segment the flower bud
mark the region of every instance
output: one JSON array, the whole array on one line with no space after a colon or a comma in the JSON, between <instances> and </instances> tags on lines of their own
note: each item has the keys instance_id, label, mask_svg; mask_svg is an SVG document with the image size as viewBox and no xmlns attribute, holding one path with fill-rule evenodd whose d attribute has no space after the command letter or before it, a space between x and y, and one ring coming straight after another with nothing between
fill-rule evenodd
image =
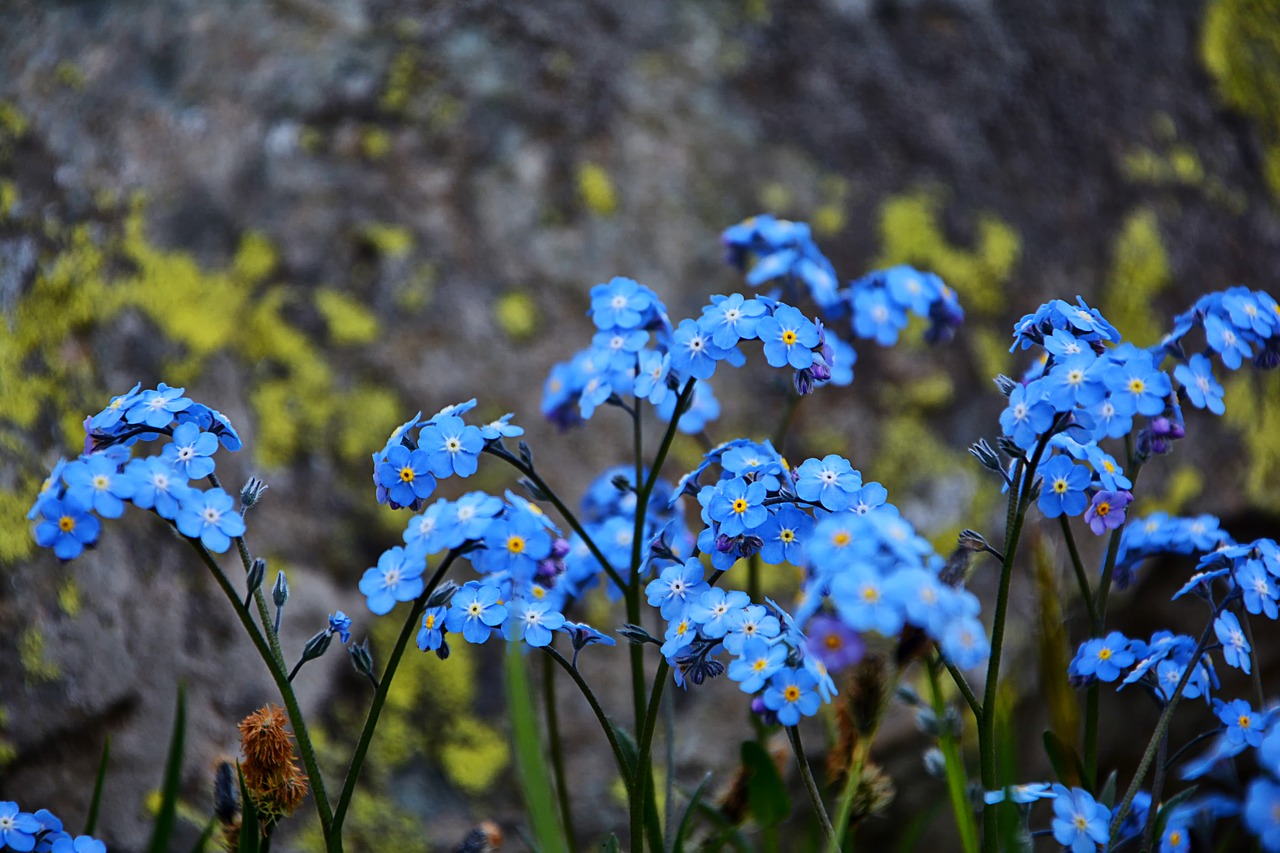
<instances>
[{"instance_id":1,"label":"flower bud","mask_svg":"<svg viewBox=\"0 0 1280 853\"><path fill-rule=\"evenodd\" d=\"M1018 382L1005 375L1001 374L996 376L993 380L1001 394L1008 397L1017 386Z\"/></svg>"},{"instance_id":2,"label":"flower bud","mask_svg":"<svg viewBox=\"0 0 1280 853\"><path fill-rule=\"evenodd\" d=\"M360 645L352 644L347 647L356 671L366 676L376 685L377 680L373 670L373 659L368 647L367 637Z\"/></svg>"},{"instance_id":3,"label":"flower bud","mask_svg":"<svg viewBox=\"0 0 1280 853\"><path fill-rule=\"evenodd\" d=\"M652 643L658 645L662 645L662 643L647 632L643 627L628 623L616 631L633 644L639 645L645 643Z\"/></svg>"},{"instance_id":4,"label":"flower bud","mask_svg":"<svg viewBox=\"0 0 1280 853\"><path fill-rule=\"evenodd\" d=\"M923 758L924 767L927 773L936 778L945 778L946 768L946 760L941 750L936 747L932 747L925 751Z\"/></svg>"},{"instance_id":5,"label":"flower bud","mask_svg":"<svg viewBox=\"0 0 1280 853\"><path fill-rule=\"evenodd\" d=\"M460 587L452 580L444 580L432 593L428 600L427 605L428 608L448 606L452 598Z\"/></svg>"},{"instance_id":6,"label":"flower bud","mask_svg":"<svg viewBox=\"0 0 1280 853\"><path fill-rule=\"evenodd\" d=\"M283 607L287 601L289 596L289 587L287 579L283 571L279 571L272 588L272 599L278 609Z\"/></svg>"},{"instance_id":7,"label":"flower bud","mask_svg":"<svg viewBox=\"0 0 1280 853\"><path fill-rule=\"evenodd\" d=\"M257 504L268 487L266 483L254 475L247 481L242 488L240 495L240 501L243 510L248 510Z\"/></svg>"},{"instance_id":8,"label":"flower bud","mask_svg":"<svg viewBox=\"0 0 1280 853\"><path fill-rule=\"evenodd\" d=\"M304 647L301 658L302 663L319 658L326 652L332 640L332 631L325 630L317 633L308 640Z\"/></svg>"},{"instance_id":9,"label":"flower bud","mask_svg":"<svg viewBox=\"0 0 1280 853\"><path fill-rule=\"evenodd\" d=\"M247 595L251 596L255 594L261 586L265 577L266 567L266 563L265 559L259 557L254 559L246 576Z\"/></svg>"}]
</instances>

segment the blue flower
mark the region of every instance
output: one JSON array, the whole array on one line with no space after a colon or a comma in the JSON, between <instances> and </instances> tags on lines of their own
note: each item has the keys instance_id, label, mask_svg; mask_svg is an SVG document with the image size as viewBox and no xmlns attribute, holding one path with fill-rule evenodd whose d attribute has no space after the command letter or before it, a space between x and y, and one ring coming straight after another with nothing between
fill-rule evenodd
<instances>
[{"instance_id":1,"label":"blue flower","mask_svg":"<svg viewBox=\"0 0 1280 853\"><path fill-rule=\"evenodd\" d=\"M1012 785L997 791L988 791L984 793L984 801L988 806L1008 801L1017 804L1028 804L1041 799L1054 799L1057 795L1051 783L1044 782L1019 785Z\"/></svg>"},{"instance_id":2,"label":"blue flower","mask_svg":"<svg viewBox=\"0 0 1280 853\"><path fill-rule=\"evenodd\" d=\"M125 474L132 480L134 487L132 502L141 509L152 509L162 518L170 520L175 519L182 500L188 497L193 490L182 475L176 471L160 457L153 456L131 460L125 470Z\"/></svg>"},{"instance_id":3,"label":"blue flower","mask_svg":"<svg viewBox=\"0 0 1280 853\"><path fill-rule=\"evenodd\" d=\"M340 637L340 641L345 644L350 640L350 633L351 619L343 611L339 610L328 617L328 627L327 631L331 634L338 633Z\"/></svg>"},{"instance_id":4,"label":"blue flower","mask_svg":"<svg viewBox=\"0 0 1280 853\"><path fill-rule=\"evenodd\" d=\"M765 706L775 713L779 722L785 726L795 726L803 716L814 716L822 702L816 690L817 683L813 676L805 670L783 669L773 675L763 697Z\"/></svg>"},{"instance_id":5,"label":"blue flower","mask_svg":"<svg viewBox=\"0 0 1280 853\"><path fill-rule=\"evenodd\" d=\"M954 619L949 623L940 643L940 650L943 656L960 669L971 669L986 660L990 653L990 643L982 623L974 617L964 617L958 619Z\"/></svg>"},{"instance_id":6,"label":"blue flower","mask_svg":"<svg viewBox=\"0 0 1280 853\"><path fill-rule=\"evenodd\" d=\"M1218 316L1211 314L1205 317L1204 326L1206 340L1211 349L1219 353L1225 366L1232 370L1240 368L1243 357L1252 357L1252 351L1247 341L1228 323L1223 322Z\"/></svg>"},{"instance_id":7,"label":"blue flower","mask_svg":"<svg viewBox=\"0 0 1280 853\"><path fill-rule=\"evenodd\" d=\"M711 296L711 305L703 308L703 320L706 328L711 332L713 343L723 348L734 347L740 340L757 338L757 327L767 310L764 304L756 299L747 299L741 294L734 293L728 296L716 295Z\"/></svg>"},{"instance_id":8,"label":"blue flower","mask_svg":"<svg viewBox=\"0 0 1280 853\"><path fill-rule=\"evenodd\" d=\"M485 444L478 427L467 425L458 417L447 416L423 426L418 439L419 450L425 452L432 474L439 478L456 474L461 477L467 477L476 472L478 465L478 456Z\"/></svg>"},{"instance_id":9,"label":"blue flower","mask_svg":"<svg viewBox=\"0 0 1280 853\"><path fill-rule=\"evenodd\" d=\"M708 383L700 383L695 386L688 409L681 415L678 425L679 430L687 434L696 435L704 430L707 424L719 417L721 406ZM674 413L677 395L669 394L656 408L657 416L665 422L669 422Z\"/></svg>"},{"instance_id":10,"label":"blue flower","mask_svg":"<svg viewBox=\"0 0 1280 853\"><path fill-rule=\"evenodd\" d=\"M487 441L495 441L505 437L517 437L524 434L524 429L518 425L510 424L513 413L507 413L498 419L483 425L479 427L481 437Z\"/></svg>"},{"instance_id":11,"label":"blue flower","mask_svg":"<svg viewBox=\"0 0 1280 853\"><path fill-rule=\"evenodd\" d=\"M453 522L455 517L455 509L452 503L441 497L424 511L410 519L402 535L405 544L415 548L426 555L434 554L448 547L456 547L463 543L450 544L457 527Z\"/></svg>"},{"instance_id":12,"label":"blue flower","mask_svg":"<svg viewBox=\"0 0 1280 853\"><path fill-rule=\"evenodd\" d=\"M41 519L35 527L35 539L40 546L53 548L56 556L63 561L78 557L85 548L96 544L101 525L99 520L94 516L76 499L69 494L61 498L47 498L39 504Z\"/></svg>"},{"instance_id":13,"label":"blue flower","mask_svg":"<svg viewBox=\"0 0 1280 853\"><path fill-rule=\"evenodd\" d=\"M16 851L31 851L35 845L35 834L40 831L41 826L34 816L20 811L16 802L6 801L0 803L0 845L6 846Z\"/></svg>"},{"instance_id":14,"label":"blue flower","mask_svg":"<svg viewBox=\"0 0 1280 853\"><path fill-rule=\"evenodd\" d=\"M208 476L215 468L214 460L210 457L217 451L219 444L217 437L211 433L201 431L199 427L192 423L182 423L174 428L172 442L163 448L162 457L176 471L188 479L198 479Z\"/></svg>"},{"instance_id":15,"label":"blue flower","mask_svg":"<svg viewBox=\"0 0 1280 853\"><path fill-rule=\"evenodd\" d=\"M1245 797L1244 820L1249 831L1259 838L1264 849L1268 851L1280 851L1280 785L1265 777L1260 777L1251 781Z\"/></svg>"},{"instance_id":16,"label":"blue flower","mask_svg":"<svg viewBox=\"0 0 1280 853\"><path fill-rule=\"evenodd\" d=\"M831 597L836 609L844 623L856 631L863 632L874 630L887 637L895 636L903 627L904 615L897 602L885 594L884 581L876 570L864 564L855 564L836 576L832 582Z\"/></svg>"},{"instance_id":17,"label":"blue flower","mask_svg":"<svg viewBox=\"0 0 1280 853\"><path fill-rule=\"evenodd\" d=\"M764 345L763 350L769 365L775 367L790 366L798 371L813 365L814 357L812 350L819 345L819 334L815 324L794 307L779 304L770 317L762 318L757 327L757 334Z\"/></svg>"},{"instance_id":18,"label":"blue flower","mask_svg":"<svg viewBox=\"0 0 1280 853\"><path fill-rule=\"evenodd\" d=\"M653 405L658 405L664 402L671 392L667 382L671 364L671 357L669 353L662 353L652 350L644 350L639 354L639 358L633 392L636 397L646 399Z\"/></svg>"},{"instance_id":19,"label":"blue flower","mask_svg":"<svg viewBox=\"0 0 1280 853\"><path fill-rule=\"evenodd\" d=\"M597 328L604 330L613 328L632 329L641 326L644 313L650 309L654 301L650 291L632 279L621 277L615 277L608 283L594 286L590 291L591 303L590 313Z\"/></svg>"},{"instance_id":20,"label":"blue flower","mask_svg":"<svg viewBox=\"0 0 1280 853\"><path fill-rule=\"evenodd\" d=\"M492 634L492 629L504 623L508 614L507 608L499 601L501 594L496 586L470 581L457 591L451 600L446 620L447 630L453 633L461 633L468 643L484 643Z\"/></svg>"},{"instance_id":21,"label":"blue flower","mask_svg":"<svg viewBox=\"0 0 1280 853\"><path fill-rule=\"evenodd\" d=\"M1054 817L1052 827L1055 840L1074 853L1095 853L1098 844L1105 845L1108 840L1108 824L1112 813L1107 807L1096 802L1089 793L1079 788L1074 788L1069 791L1063 785L1055 785Z\"/></svg>"},{"instance_id":22,"label":"blue flower","mask_svg":"<svg viewBox=\"0 0 1280 853\"><path fill-rule=\"evenodd\" d=\"M684 611L680 616L671 620L665 633L665 641L661 647L661 653L670 660L674 660L682 650L690 646L697 637L698 633L696 624Z\"/></svg>"},{"instance_id":23,"label":"blue flower","mask_svg":"<svg viewBox=\"0 0 1280 853\"><path fill-rule=\"evenodd\" d=\"M136 397L126 412L125 419L129 424L137 424L159 429L169 426L174 419L175 413L183 411L192 405L192 401L182 396L185 388L172 388L160 382L157 389L144 391Z\"/></svg>"},{"instance_id":24,"label":"blue flower","mask_svg":"<svg viewBox=\"0 0 1280 853\"><path fill-rule=\"evenodd\" d=\"M1192 356L1187 364L1175 366L1174 376L1182 385L1192 404L1198 408L1206 408L1216 415L1222 415L1226 409L1223 400L1225 391L1214 377L1210 360L1202 354L1198 353Z\"/></svg>"},{"instance_id":25,"label":"blue flower","mask_svg":"<svg viewBox=\"0 0 1280 853\"><path fill-rule=\"evenodd\" d=\"M422 575L425 569L425 560L398 545L384 552L379 558L377 566L366 570L359 584L360 591L366 595L368 608L376 615L384 615L392 610L397 602L412 601L424 592L425 584Z\"/></svg>"},{"instance_id":26,"label":"blue flower","mask_svg":"<svg viewBox=\"0 0 1280 853\"><path fill-rule=\"evenodd\" d=\"M854 330L858 336L867 339L873 338L882 346L891 346L897 341L900 331L907 326L907 316L903 311L889 301L885 292L880 289L860 289L855 292L853 307L854 311Z\"/></svg>"},{"instance_id":27,"label":"blue flower","mask_svg":"<svg viewBox=\"0 0 1280 853\"><path fill-rule=\"evenodd\" d=\"M684 319L673 332L670 348L671 360L671 369L682 375L704 380L709 378L714 374L717 362L726 358L729 351L715 344L711 336L698 322L691 319Z\"/></svg>"},{"instance_id":28,"label":"blue flower","mask_svg":"<svg viewBox=\"0 0 1280 853\"><path fill-rule=\"evenodd\" d=\"M510 641L525 641L529 646L537 648L546 646L552 641L552 632L562 627L565 622L564 615L553 609L548 601L527 601L518 599L511 604L507 619L503 624L504 636Z\"/></svg>"},{"instance_id":29,"label":"blue flower","mask_svg":"<svg viewBox=\"0 0 1280 853\"><path fill-rule=\"evenodd\" d=\"M1038 382L1027 385L1016 385L1009 396L1007 408L1001 413L1000 422L1004 434L1013 440L1018 447L1028 451L1033 448L1038 437L1048 431L1054 421L1055 411L1053 405L1043 399L1043 387Z\"/></svg>"},{"instance_id":30,"label":"blue flower","mask_svg":"<svg viewBox=\"0 0 1280 853\"><path fill-rule=\"evenodd\" d=\"M124 394L113 396L107 406L100 412L91 418L89 424L90 429L101 432L109 432L121 422L127 412L137 400L141 383L137 383L132 389Z\"/></svg>"},{"instance_id":31,"label":"blue flower","mask_svg":"<svg viewBox=\"0 0 1280 853\"><path fill-rule=\"evenodd\" d=\"M712 520L719 522L721 534L732 537L739 536L760 526L768 518L768 510L762 505L767 495L767 487L763 481L748 482L742 478L735 478L718 483L708 508L708 514Z\"/></svg>"},{"instance_id":32,"label":"blue flower","mask_svg":"<svg viewBox=\"0 0 1280 853\"><path fill-rule=\"evenodd\" d=\"M1085 493L1092 479L1088 470L1073 463L1069 456L1056 455L1041 468L1044 481L1038 503L1038 507L1046 518L1056 518L1061 515L1076 516L1084 512L1089 504L1089 500Z\"/></svg>"},{"instance_id":33,"label":"blue flower","mask_svg":"<svg viewBox=\"0 0 1280 853\"><path fill-rule=\"evenodd\" d=\"M104 843L87 835L78 836L73 839L66 834L54 841L51 849L52 853L107 853L107 849Z\"/></svg>"},{"instance_id":34,"label":"blue flower","mask_svg":"<svg viewBox=\"0 0 1280 853\"><path fill-rule=\"evenodd\" d=\"M1121 363L1114 363L1102 371L1102 377L1107 387L1112 393L1111 399L1120 411L1130 414L1136 412L1149 417L1153 417L1163 412L1172 387L1169 376L1157 368L1150 354L1144 351L1136 351Z\"/></svg>"},{"instance_id":35,"label":"blue flower","mask_svg":"<svg viewBox=\"0 0 1280 853\"><path fill-rule=\"evenodd\" d=\"M1082 644L1075 658L1070 664L1069 671L1072 675L1087 677L1091 676L1108 683L1118 680L1123 671L1134 664L1136 657L1130 648L1129 640L1120 632L1111 632L1107 637L1092 639Z\"/></svg>"},{"instance_id":36,"label":"blue flower","mask_svg":"<svg viewBox=\"0 0 1280 853\"><path fill-rule=\"evenodd\" d=\"M753 604L731 614L729 630L722 640L726 649L730 654L741 655L746 642L754 638L769 640L781 634L781 624L778 618L768 612L764 606Z\"/></svg>"},{"instance_id":37,"label":"blue flower","mask_svg":"<svg viewBox=\"0 0 1280 853\"><path fill-rule=\"evenodd\" d=\"M431 651L440 648L444 642L444 633L447 615L447 608L443 606L427 608L423 615L422 626L417 635L416 641L419 649L423 651Z\"/></svg>"},{"instance_id":38,"label":"blue flower","mask_svg":"<svg viewBox=\"0 0 1280 853\"><path fill-rule=\"evenodd\" d=\"M1248 675L1251 670L1251 647L1237 618L1232 612L1223 611L1214 622L1215 633L1222 644L1223 658L1228 665L1240 669Z\"/></svg>"},{"instance_id":39,"label":"blue flower","mask_svg":"<svg viewBox=\"0 0 1280 853\"><path fill-rule=\"evenodd\" d=\"M538 518L531 513L523 511L514 511L490 523L484 535L485 551L472 553L472 562L480 572L507 572L514 578L527 582L533 579L539 561L547 557L552 547L551 536Z\"/></svg>"},{"instance_id":40,"label":"blue flower","mask_svg":"<svg viewBox=\"0 0 1280 853\"><path fill-rule=\"evenodd\" d=\"M807 459L797 470L795 486L796 493L802 500L821 504L826 510L839 511L848 508L850 495L862 486L861 474L854 470L849 461L838 455L832 454L821 459Z\"/></svg>"},{"instance_id":41,"label":"blue flower","mask_svg":"<svg viewBox=\"0 0 1280 853\"><path fill-rule=\"evenodd\" d=\"M174 520L179 531L187 537L200 540L205 547L216 553L224 553L230 546L231 538L243 535L245 531L245 524L242 516L234 510L234 499L219 487L205 491L192 490L181 501L179 510Z\"/></svg>"},{"instance_id":42,"label":"blue flower","mask_svg":"<svg viewBox=\"0 0 1280 853\"><path fill-rule=\"evenodd\" d=\"M701 562L696 558L690 558L682 564L670 565L663 570L658 578L650 582L646 587L647 602L651 606L658 607L663 618L673 620L706 591L711 587L703 581L704 571Z\"/></svg>"},{"instance_id":43,"label":"blue flower","mask_svg":"<svg viewBox=\"0 0 1280 853\"><path fill-rule=\"evenodd\" d=\"M1267 731L1268 727L1262 715L1254 711L1248 702L1238 699L1229 702L1213 699L1214 712L1226 727L1224 734L1228 743L1232 745L1247 745L1253 747L1260 746Z\"/></svg>"},{"instance_id":44,"label":"blue flower","mask_svg":"<svg viewBox=\"0 0 1280 853\"><path fill-rule=\"evenodd\" d=\"M436 478L432 475L430 458L427 452L421 449L411 450L403 444L396 444L386 449L384 459L377 465L376 476L378 484L385 488L393 508L414 506L420 500L430 496L436 486Z\"/></svg>"},{"instance_id":45,"label":"blue flower","mask_svg":"<svg viewBox=\"0 0 1280 853\"><path fill-rule=\"evenodd\" d=\"M649 332L639 329L633 330L613 329L598 332L593 336L592 346L600 354L602 362L606 369L613 371L628 371L635 368L638 354L649 340Z\"/></svg>"},{"instance_id":46,"label":"blue flower","mask_svg":"<svg viewBox=\"0 0 1280 853\"><path fill-rule=\"evenodd\" d=\"M805 562L805 544L814 527L814 521L812 517L791 505L785 505L778 508L763 525L753 532L761 538L764 544L760 552L761 558L767 563L776 565L784 562L799 566Z\"/></svg>"},{"instance_id":47,"label":"blue flower","mask_svg":"<svg viewBox=\"0 0 1280 853\"><path fill-rule=\"evenodd\" d=\"M135 490L134 479L119 472L116 460L108 453L95 453L67 464L63 472L63 479L67 486L67 493L86 507L92 509L105 518L119 518L124 512L124 501L132 496Z\"/></svg>"},{"instance_id":48,"label":"blue flower","mask_svg":"<svg viewBox=\"0 0 1280 853\"><path fill-rule=\"evenodd\" d=\"M788 651L786 646L781 643L770 644L761 639L757 638L744 642L739 658L729 664L728 673L730 679L740 683L740 688L744 693L753 694L761 690L772 676L784 667Z\"/></svg>"},{"instance_id":49,"label":"blue flower","mask_svg":"<svg viewBox=\"0 0 1280 853\"><path fill-rule=\"evenodd\" d=\"M699 626L699 631L703 636L715 639L722 638L729 630L733 614L750 604L750 597L743 591L727 591L717 587L705 590L697 601L690 606L687 612L689 617Z\"/></svg>"}]
</instances>

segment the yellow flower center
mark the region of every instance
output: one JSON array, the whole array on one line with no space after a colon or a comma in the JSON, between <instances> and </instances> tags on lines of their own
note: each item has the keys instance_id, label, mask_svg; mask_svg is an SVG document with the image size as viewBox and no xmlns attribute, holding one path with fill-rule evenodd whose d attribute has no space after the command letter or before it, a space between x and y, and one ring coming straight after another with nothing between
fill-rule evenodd
<instances>
[{"instance_id":1,"label":"yellow flower center","mask_svg":"<svg viewBox=\"0 0 1280 853\"><path fill-rule=\"evenodd\" d=\"M781 541L787 544L791 544L795 538L795 531L788 529L782 529L780 532L779 537Z\"/></svg>"},{"instance_id":2,"label":"yellow flower center","mask_svg":"<svg viewBox=\"0 0 1280 853\"><path fill-rule=\"evenodd\" d=\"M789 329L782 331L782 342L788 346L794 345L797 341L796 331Z\"/></svg>"},{"instance_id":3,"label":"yellow flower center","mask_svg":"<svg viewBox=\"0 0 1280 853\"><path fill-rule=\"evenodd\" d=\"M743 498L738 498L733 501L732 508L735 513L740 514L744 513L748 508L748 502Z\"/></svg>"},{"instance_id":4,"label":"yellow flower center","mask_svg":"<svg viewBox=\"0 0 1280 853\"><path fill-rule=\"evenodd\" d=\"M526 546L524 538L519 535L513 535L508 538L506 545L509 552L519 554L523 552Z\"/></svg>"},{"instance_id":5,"label":"yellow flower center","mask_svg":"<svg viewBox=\"0 0 1280 853\"><path fill-rule=\"evenodd\" d=\"M435 618L436 618L434 614L428 614L425 618L424 623L424 627L430 630L434 628Z\"/></svg>"},{"instance_id":6,"label":"yellow flower center","mask_svg":"<svg viewBox=\"0 0 1280 853\"><path fill-rule=\"evenodd\" d=\"M839 635L833 634L829 634L824 641L824 645L831 650L837 650L843 647L843 640Z\"/></svg>"},{"instance_id":7,"label":"yellow flower center","mask_svg":"<svg viewBox=\"0 0 1280 853\"><path fill-rule=\"evenodd\" d=\"M400 470L399 475L402 482L407 483L411 483L414 481L416 474L412 467L406 466Z\"/></svg>"},{"instance_id":8,"label":"yellow flower center","mask_svg":"<svg viewBox=\"0 0 1280 853\"><path fill-rule=\"evenodd\" d=\"M1103 661L1109 660L1112 655L1112 651L1108 648L1104 647L1098 654L1099 659Z\"/></svg>"},{"instance_id":9,"label":"yellow flower center","mask_svg":"<svg viewBox=\"0 0 1280 853\"><path fill-rule=\"evenodd\" d=\"M60 530L65 533L70 533L74 531L76 525L74 517L65 515L60 517L58 524Z\"/></svg>"},{"instance_id":10,"label":"yellow flower center","mask_svg":"<svg viewBox=\"0 0 1280 853\"><path fill-rule=\"evenodd\" d=\"M801 695L801 691L796 685L788 685L784 691L784 698L789 702L797 702Z\"/></svg>"},{"instance_id":11,"label":"yellow flower center","mask_svg":"<svg viewBox=\"0 0 1280 853\"><path fill-rule=\"evenodd\" d=\"M1102 502L1097 506L1096 511L1097 515L1102 516L1106 516L1110 510L1110 506L1108 502Z\"/></svg>"},{"instance_id":12,"label":"yellow flower center","mask_svg":"<svg viewBox=\"0 0 1280 853\"><path fill-rule=\"evenodd\" d=\"M852 537L848 531L839 531L834 536L832 540L833 544L839 547L847 546L850 542Z\"/></svg>"},{"instance_id":13,"label":"yellow flower center","mask_svg":"<svg viewBox=\"0 0 1280 853\"><path fill-rule=\"evenodd\" d=\"M1134 378L1129 381L1127 388L1130 392L1136 394L1142 394L1145 390L1145 385L1144 381L1138 378Z\"/></svg>"}]
</instances>

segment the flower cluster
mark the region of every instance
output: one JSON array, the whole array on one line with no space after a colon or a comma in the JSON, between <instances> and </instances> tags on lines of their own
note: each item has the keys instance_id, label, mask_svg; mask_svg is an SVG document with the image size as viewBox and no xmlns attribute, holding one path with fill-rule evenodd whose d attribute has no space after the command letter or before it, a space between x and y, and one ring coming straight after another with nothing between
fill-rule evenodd
<instances>
[{"instance_id":1,"label":"flower cluster","mask_svg":"<svg viewBox=\"0 0 1280 853\"><path fill-rule=\"evenodd\" d=\"M1120 590L1130 585L1138 569L1150 558L1165 554L1190 555L1206 553L1222 547L1235 545L1234 540L1221 528L1219 519L1208 514L1191 517L1178 517L1158 512L1134 521L1123 529L1115 566L1114 582Z\"/></svg>"},{"instance_id":2,"label":"flower cluster","mask_svg":"<svg viewBox=\"0 0 1280 853\"><path fill-rule=\"evenodd\" d=\"M65 830L62 821L47 809L41 809L32 814L21 811L17 803L12 801L0 801L0 849L60 853L106 853L107 848L103 842L86 835L74 836Z\"/></svg>"},{"instance_id":3,"label":"flower cluster","mask_svg":"<svg viewBox=\"0 0 1280 853\"><path fill-rule=\"evenodd\" d=\"M59 460L44 483L27 519L35 521L35 538L40 546L51 548L60 559L69 561L97 543L101 528L100 518L120 518L127 503L152 512L173 524L184 536L200 541L205 548L222 554L230 547L231 539L244 534L243 516L235 510L234 499L220 488L200 489L191 482L212 476L215 467L214 454L220 446L232 452L242 446L237 434L225 416L182 395L184 390L160 383L157 389L140 391L137 384L128 393L114 397L103 411L87 419L85 452L74 461ZM135 443L167 439L158 454L134 459L132 449Z\"/></svg>"},{"instance_id":4,"label":"flower cluster","mask_svg":"<svg viewBox=\"0 0 1280 853\"><path fill-rule=\"evenodd\" d=\"M950 340L964 320L964 314L955 292L934 273L921 271L907 265L900 265L871 273L851 283L846 296L852 311L854 332L863 339L873 339L882 346L891 346L897 342L901 330L907 326L909 313L926 318L930 324L923 335L928 343L938 343Z\"/></svg>"},{"instance_id":5,"label":"flower cluster","mask_svg":"<svg viewBox=\"0 0 1280 853\"><path fill-rule=\"evenodd\" d=\"M503 438L523 435L523 429L510 423L510 414L483 426L468 425L460 417L476 407L474 399L446 407L427 420L422 420L420 412L394 431L382 449L373 455L374 479L377 501L394 509L407 508L416 511L435 490L438 479L451 476L468 477L477 471L479 455L488 443L500 443Z\"/></svg>"},{"instance_id":6,"label":"flower cluster","mask_svg":"<svg viewBox=\"0 0 1280 853\"><path fill-rule=\"evenodd\" d=\"M542 413L564 428L590 418L600 405L627 397L650 402L663 420L671 420L680 391L690 380L710 380L721 361L737 368L746 362L739 343L759 339L770 366L794 370L796 387L806 393L816 383L832 380L834 350L820 326L789 305L763 297L747 299L740 294L713 297L698 319L686 319L674 326L655 292L626 277L592 287L590 315L598 331L589 347L578 352L570 361L554 365L543 388ZM686 432L697 432L718 415L719 405L706 385L698 385L693 406L683 414L678 427Z\"/></svg>"}]
</instances>

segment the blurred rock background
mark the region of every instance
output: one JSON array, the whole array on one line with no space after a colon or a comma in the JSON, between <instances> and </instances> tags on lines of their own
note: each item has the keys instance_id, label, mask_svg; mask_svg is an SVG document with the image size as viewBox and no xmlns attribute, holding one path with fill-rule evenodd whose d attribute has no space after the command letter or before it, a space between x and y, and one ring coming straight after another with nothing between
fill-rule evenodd
<instances>
[{"instance_id":1,"label":"blurred rock background","mask_svg":"<svg viewBox=\"0 0 1280 853\"><path fill-rule=\"evenodd\" d=\"M384 648L399 627L368 615L354 584L405 521L374 509L367 458L408 415L478 395L482 417L514 410L543 466L573 499L596 471L626 459L626 426L606 411L583 432L560 438L538 419L538 390L547 369L587 342L586 289L621 273L655 287L677 317L692 315L709 294L743 288L720 258L719 230L759 210L808 221L844 279L898 261L935 270L960 292L970 323L946 352L861 345L855 385L806 402L789 454L844 452L942 547L963 525L1001 532L994 496L962 448L997 431L993 373L1019 369L1006 345L1009 323L1050 297L1083 294L1137 343L1149 344L1198 293L1240 283L1274 292L1280 247L1280 2L995 3L988 0L747 0L468 2L364 0L168 0L151 4L9 0L0 9L0 637L0 796L80 823L105 735L113 742L101 835L125 852L143 847L179 679L191 692L185 800L196 822L208 814L211 763L235 748L235 722L274 695L225 604L187 551L139 513L106 525L100 549L65 567L33 548L24 514L50 464L82 443L81 419L136 382L168 381L233 418L247 449L219 465L230 487L257 473L272 487L251 520L250 545L291 577L285 644L296 648L341 607ZM495 649L457 649L448 663L420 658L407 667L355 813L356 849L444 848L483 817L503 821L512 849L522 846ZM1192 440L1143 474L1149 507L1217 512L1240 539L1267 533L1280 501L1280 386L1269 376L1234 379L1225 420L1191 414ZM732 684L681 697L680 781L729 765L749 727ZM343 769L368 691L333 652L301 677L304 705L324 721L327 768ZM575 695L562 695L565 715L584 724L571 758L585 839L623 822L599 741ZM782 392L751 369L715 380L727 410L713 437L768 433ZM940 781L905 785L881 833L942 795ZM918 777L920 739L908 724L890 767ZM474 480L446 486L500 490L513 481L491 461ZM1028 626L1047 588L1023 583ZM693 464L700 449L687 440L672 470ZM608 652L591 661L595 678L610 678ZM1027 749L1027 772L1046 772ZM287 843L306 848L306 828Z\"/></svg>"}]
</instances>

